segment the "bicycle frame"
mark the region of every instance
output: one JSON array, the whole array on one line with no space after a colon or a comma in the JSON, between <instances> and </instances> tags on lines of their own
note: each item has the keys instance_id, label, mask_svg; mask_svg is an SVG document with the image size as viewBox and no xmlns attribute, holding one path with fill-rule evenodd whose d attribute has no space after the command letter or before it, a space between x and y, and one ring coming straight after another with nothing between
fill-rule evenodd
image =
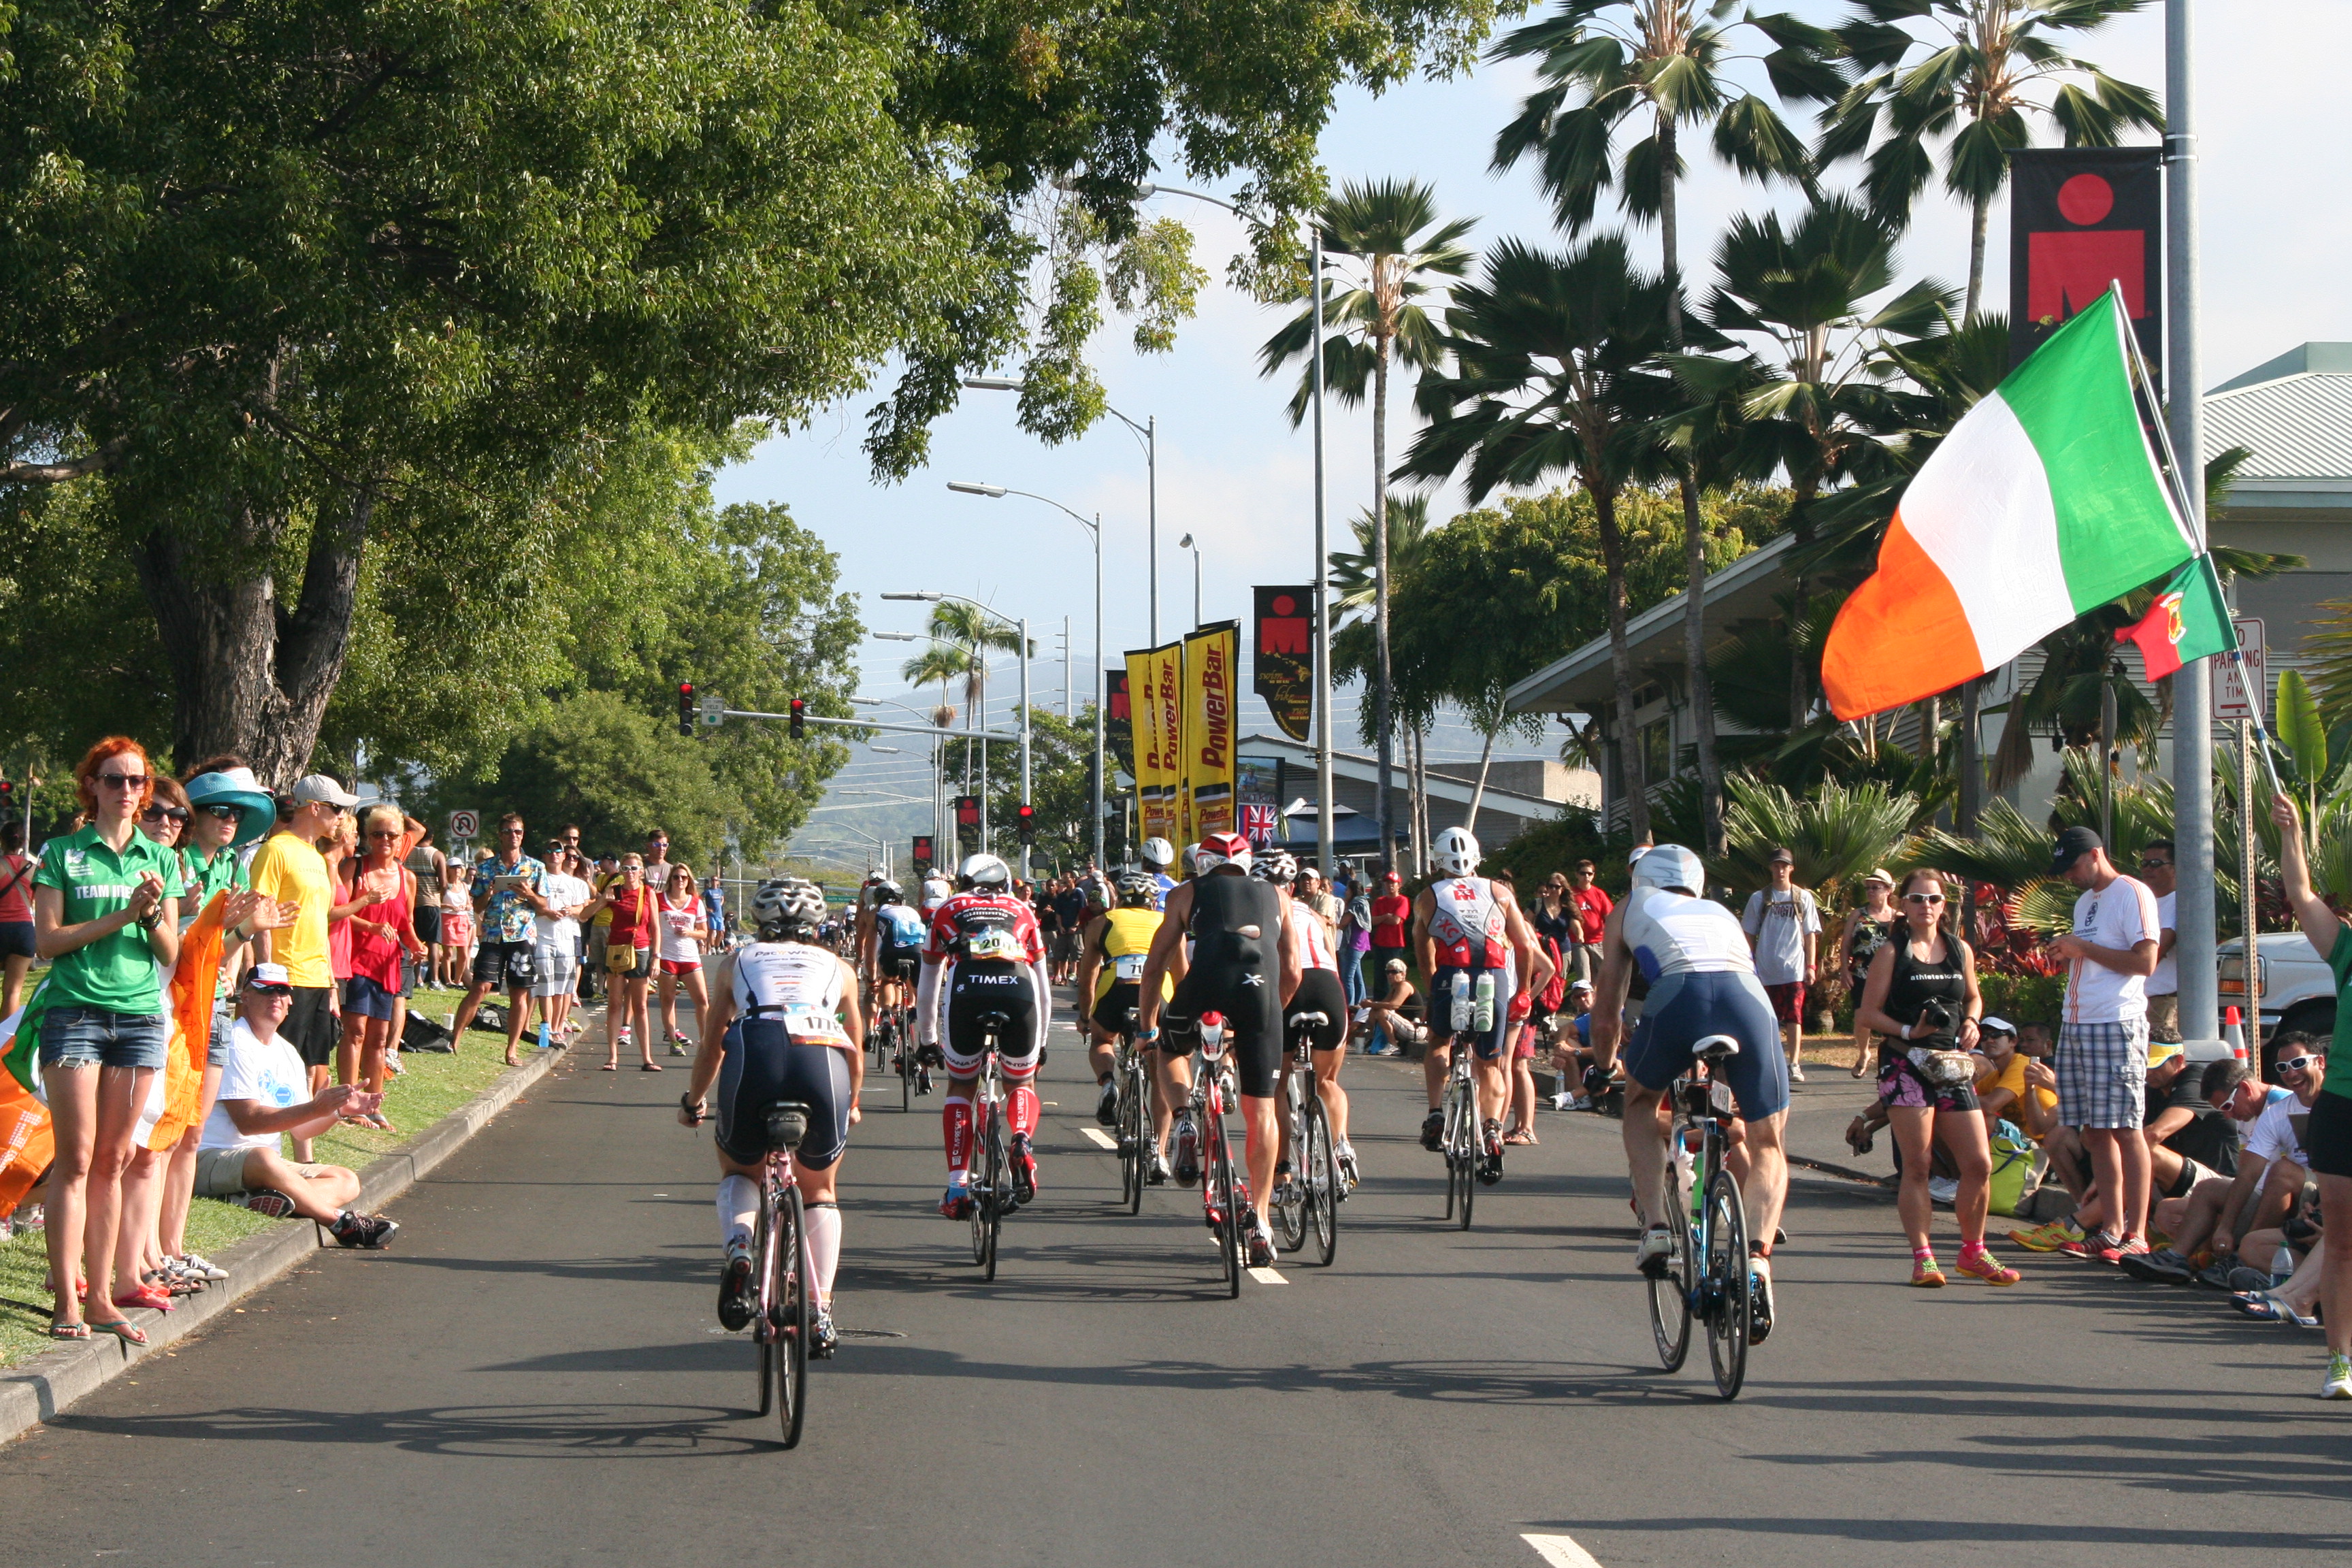
<instances>
[{"instance_id":1,"label":"bicycle frame","mask_svg":"<svg viewBox=\"0 0 2352 1568\"><path fill-rule=\"evenodd\" d=\"M1692 1319L1706 1325L1712 1363L1719 1393L1726 1400L1736 1396L1743 1382L1752 1307L1746 1215L1738 1184L1726 1161L1738 1111L1731 1088L1719 1075L1719 1063L1729 1052L1719 1050L1696 1056L1689 1068L1671 1086L1666 1170L1674 1201L1666 1222L1680 1233L1682 1324L1671 1347L1654 1280L1652 1310L1661 1353L1670 1372L1679 1365ZM1691 1162L1686 1174L1681 1163L1685 1153Z\"/></svg>"}]
</instances>

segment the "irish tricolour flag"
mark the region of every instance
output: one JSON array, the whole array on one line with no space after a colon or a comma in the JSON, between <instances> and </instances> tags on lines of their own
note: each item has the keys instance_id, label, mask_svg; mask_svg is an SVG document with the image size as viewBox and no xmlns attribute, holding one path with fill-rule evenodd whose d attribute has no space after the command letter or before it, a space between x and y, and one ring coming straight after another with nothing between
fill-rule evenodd
<instances>
[{"instance_id":1,"label":"irish tricolour flag","mask_svg":"<svg viewBox=\"0 0 2352 1568\"><path fill-rule=\"evenodd\" d=\"M2177 569L2201 549L2173 504L2135 407L2120 300L2113 291L2070 321L1959 421L1905 490L1874 574L1842 607L1823 651L1822 681L1835 714L1848 720L1934 696L1999 666L2075 616Z\"/></svg>"}]
</instances>

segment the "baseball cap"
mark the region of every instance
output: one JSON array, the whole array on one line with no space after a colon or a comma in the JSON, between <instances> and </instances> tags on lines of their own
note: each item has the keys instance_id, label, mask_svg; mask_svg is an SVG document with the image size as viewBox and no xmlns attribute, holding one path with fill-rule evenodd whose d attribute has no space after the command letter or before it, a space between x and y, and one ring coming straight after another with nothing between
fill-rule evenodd
<instances>
[{"instance_id":1,"label":"baseball cap","mask_svg":"<svg viewBox=\"0 0 2352 1568\"><path fill-rule=\"evenodd\" d=\"M2103 841L2095 831L2083 825L2064 828L2056 837L2050 874L2062 875L2084 853L2104 848Z\"/></svg>"},{"instance_id":2,"label":"baseball cap","mask_svg":"<svg viewBox=\"0 0 2352 1568\"><path fill-rule=\"evenodd\" d=\"M1794 859L1792 852L1785 847L1774 847L1769 853L1767 858L1768 864L1793 864Z\"/></svg>"},{"instance_id":3,"label":"baseball cap","mask_svg":"<svg viewBox=\"0 0 2352 1568\"><path fill-rule=\"evenodd\" d=\"M1571 983L1570 988L1570 992L1591 992L1595 989L1591 982L1580 979Z\"/></svg>"},{"instance_id":4,"label":"baseball cap","mask_svg":"<svg viewBox=\"0 0 2352 1568\"><path fill-rule=\"evenodd\" d=\"M277 991L291 991L291 984L288 970L284 965L276 963L266 962L254 964L247 973L245 984L248 989Z\"/></svg>"},{"instance_id":5,"label":"baseball cap","mask_svg":"<svg viewBox=\"0 0 2352 1568\"><path fill-rule=\"evenodd\" d=\"M2151 1042L2147 1047L2147 1065L2152 1068L2184 1053L2185 1047L2177 1042Z\"/></svg>"},{"instance_id":6,"label":"baseball cap","mask_svg":"<svg viewBox=\"0 0 2352 1568\"><path fill-rule=\"evenodd\" d=\"M315 803L330 804L347 809L361 804L359 797L345 789L331 776L321 773L305 776L297 782L290 792L290 797L298 805Z\"/></svg>"},{"instance_id":7,"label":"baseball cap","mask_svg":"<svg viewBox=\"0 0 2352 1568\"><path fill-rule=\"evenodd\" d=\"M2000 1033L2014 1037L2018 1033L2017 1026L2000 1016L1987 1015L1979 1020L1979 1030L1980 1035Z\"/></svg>"}]
</instances>

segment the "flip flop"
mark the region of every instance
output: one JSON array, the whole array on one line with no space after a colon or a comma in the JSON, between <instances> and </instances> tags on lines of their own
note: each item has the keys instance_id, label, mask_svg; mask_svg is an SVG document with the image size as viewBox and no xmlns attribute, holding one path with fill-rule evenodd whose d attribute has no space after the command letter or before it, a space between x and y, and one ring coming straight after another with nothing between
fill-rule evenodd
<instances>
[{"instance_id":1,"label":"flip flop","mask_svg":"<svg viewBox=\"0 0 2352 1568\"><path fill-rule=\"evenodd\" d=\"M609 1062L601 1066L599 1070L609 1072L617 1072L617 1063Z\"/></svg>"},{"instance_id":2,"label":"flip flop","mask_svg":"<svg viewBox=\"0 0 2352 1568\"><path fill-rule=\"evenodd\" d=\"M125 1318L109 1321L91 1321L87 1325L90 1331L114 1335L127 1346L145 1346L149 1342L144 1332Z\"/></svg>"},{"instance_id":3,"label":"flip flop","mask_svg":"<svg viewBox=\"0 0 2352 1568\"><path fill-rule=\"evenodd\" d=\"M647 1072L659 1072L665 1070L660 1065L651 1062L641 1063L641 1070Z\"/></svg>"},{"instance_id":4,"label":"flip flop","mask_svg":"<svg viewBox=\"0 0 2352 1568\"><path fill-rule=\"evenodd\" d=\"M67 1342L88 1342L90 1338L89 1325L83 1321L53 1321L49 1328L49 1336L53 1341Z\"/></svg>"}]
</instances>

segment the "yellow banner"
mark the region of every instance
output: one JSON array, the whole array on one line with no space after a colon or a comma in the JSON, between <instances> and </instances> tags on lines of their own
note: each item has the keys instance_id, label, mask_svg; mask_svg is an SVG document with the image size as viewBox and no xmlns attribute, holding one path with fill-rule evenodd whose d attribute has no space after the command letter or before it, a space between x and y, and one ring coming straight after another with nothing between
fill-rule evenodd
<instances>
[{"instance_id":1,"label":"yellow banner","mask_svg":"<svg viewBox=\"0 0 2352 1568\"><path fill-rule=\"evenodd\" d=\"M1163 647L1128 653L1129 695L1141 836L1165 837L1179 845L1187 841L1181 831L1178 808L1181 727L1181 645L1171 643Z\"/></svg>"},{"instance_id":2,"label":"yellow banner","mask_svg":"<svg viewBox=\"0 0 2352 1568\"><path fill-rule=\"evenodd\" d=\"M1185 697L1183 704L1182 802L1189 814L1188 841L1239 831L1236 795L1235 679L1238 658L1238 625L1228 622L1198 630L1185 638L1183 664Z\"/></svg>"}]
</instances>

